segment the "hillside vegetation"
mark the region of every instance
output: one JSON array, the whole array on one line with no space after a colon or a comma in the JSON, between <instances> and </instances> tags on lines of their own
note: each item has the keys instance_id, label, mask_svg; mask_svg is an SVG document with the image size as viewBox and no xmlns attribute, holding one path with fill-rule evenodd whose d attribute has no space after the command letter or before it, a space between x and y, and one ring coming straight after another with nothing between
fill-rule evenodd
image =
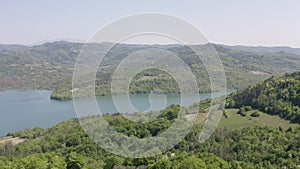
<instances>
[{"instance_id":1,"label":"hillside vegetation","mask_svg":"<svg viewBox=\"0 0 300 169\"><path fill-rule=\"evenodd\" d=\"M53 90L52 99L71 99L71 80L75 62L84 44L82 43L74 43L61 41L59 42L47 43L30 47L17 45L0 45L0 90L17 89L46 89ZM210 44L214 46L219 55L224 67L227 80L227 86L229 90L240 90L272 76L277 76L282 74L299 70L300 64L300 55L283 52L250 52L230 49L226 46ZM189 48L179 45L141 45L117 44L107 55L103 61L102 65L104 69L98 72L96 79L96 95L105 95L110 94L110 82L114 69L124 58L137 51L149 48L157 48L171 52L180 57L191 69L197 80L201 92L206 92L210 90L209 79L205 67L200 60ZM166 72L162 72L151 70L147 70L136 75L131 84L130 93L148 93L154 89L159 89L163 92L168 93L178 93L178 89L173 80ZM110 43L93 43L87 45L90 53L95 55ZM203 46L199 45L194 48L202 48Z\"/></svg>"},{"instance_id":2,"label":"hillside vegetation","mask_svg":"<svg viewBox=\"0 0 300 169\"><path fill-rule=\"evenodd\" d=\"M242 107L250 106L253 108L258 109L271 115L277 115L281 117L294 123L300 123L300 72L294 72L296 73L287 74L283 76L277 78L273 77L261 82L254 86L248 87L246 90L235 93L228 99L227 107L244 108Z\"/></svg>"},{"instance_id":3,"label":"hillside vegetation","mask_svg":"<svg viewBox=\"0 0 300 169\"><path fill-rule=\"evenodd\" d=\"M99 168L105 168L109 169L114 168L154 168L158 169L185 168L205 168L214 169L219 168L234 169L245 168L249 169L260 168L296 168L300 163L299 157L300 133L300 126L290 127L287 129L268 127L264 127L257 125L245 126L239 129L232 130L226 129L226 125L220 128L205 142L200 144L197 140L202 129L202 123L196 123L190 133L178 144L172 149L162 154L153 157L143 158L124 158L110 153L95 144L85 133L82 129L77 119L72 119L45 130L36 128L8 134L10 136L19 137L27 140L17 145L7 144L0 144L0 167L4 169L7 168L37 168L41 169L56 168L62 169ZM145 124L130 122L120 115L105 115L105 119L119 132L131 137L143 138L155 136L162 132L172 124L174 120L173 115L176 115L178 107L171 106L159 116L159 118L153 122ZM130 148L135 145L123 145ZM112 142L112 146L116 143Z\"/></svg>"},{"instance_id":4,"label":"hillside vegetation","mask_svg":"<svg viewBox=\"0 0 300 169\"><path fill-rule=\"evenodd\" d=\"M110 169L115 168L128 168L133 169L137 168L164 169L184 168L191 169L205 168L212 169L220 168L229 169L254 169L277 168L300 168L300 127L298 121L292 117L296 117L300 112L298 108L299 104L297 100L299 91L299 72L276 78L272 78L234 94L228 97L227 107L236 107L236 109L229 108L225 110L219 127L207 141L203 143L198 142L199 135L203 128L203 122L207 116L209 100L202 101L187 108L181 108L185 111L192 112L196 110L199 114L195 124L187 136L173 148L166 152L152 157L142 158L128 158L117 156L106 151L94 143L83 130L77 119L68 120L48 129L34 128L8 134L9 138L23 139L19 144L8 143L0 144L0 168L38 168L42 169L57 168L61 169L100 168ZM180 109L179 105L172 105L158 114L154 112L147 114L137 114L137 117L156 116L155 120L147 123L135 122L129 120L120 114L104 115L105 119L113 129L129 137L140 138L154 137L163 132L174 123ZM110 142L112 147L119 147L116 136L101 141ZM269 110L276 110L278 106L273 103L281 102L288 106L283 106L280 113L273 113ZM97 124L93 119L99 116L86 116L82 120ZM130 149L138 149L134 143L130 143L121 146ZM288 109L292 109L296 116L287 116ZM182 123L188 122L187 118ZM258 103L255 99L261 99Z\"/></svg>"}]
</instances>

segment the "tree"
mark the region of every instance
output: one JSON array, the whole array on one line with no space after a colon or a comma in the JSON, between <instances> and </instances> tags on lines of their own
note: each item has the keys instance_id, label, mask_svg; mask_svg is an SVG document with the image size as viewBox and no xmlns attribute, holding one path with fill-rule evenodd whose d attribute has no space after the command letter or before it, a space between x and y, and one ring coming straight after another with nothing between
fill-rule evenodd
<instances>
[{"instance_id":1,"label":"tree","mask_svg":"<svg viewBox=\"0 0 300 169\"><path fill-rule=\"evenodd\" d=\"M200 169L204 168L202 169L206 168L206 165L204 161L200 159L193 156L189 157L188 157L181 162L180 163L178 168L183 169Z\"/></svg>"},{"instance_id":2,"label":"tree","mask_svg":"<svg viewBox=\"0 0 300 169\"><path fill-rule=\"evenodd\" d=\"M71 152L67 158L67 169L82 169L86 164L86 162L84 158L76 153L75 152Z\"/></svg>"},{"instance_id":3,"label":"tree","mask_svg":"<svg viewBox=\"0 0 300 169\"><path fill-rule=\"evenodd\" d=\"M156 162L152 167L151 165L151 169L171 169L172 165L172 163L167 159L160 159L160 160Z\"/></svg>"}]
</instances>

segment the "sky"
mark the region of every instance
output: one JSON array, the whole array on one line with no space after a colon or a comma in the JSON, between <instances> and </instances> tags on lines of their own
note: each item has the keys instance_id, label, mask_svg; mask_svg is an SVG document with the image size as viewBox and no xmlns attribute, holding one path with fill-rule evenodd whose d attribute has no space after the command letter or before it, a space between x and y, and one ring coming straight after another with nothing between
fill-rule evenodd
<instances>
[{"instance_id":1,"label":"sky","mask_svg":"<svg viewBox=\"0 0 300 169\"><path fill-rule=\"evenodd\" d=\"M9 44L21 44L30 45L52 40L80 40L85 41L101 28L111 22L126 16L139 13L154 12L169 14L179 17L192 24L203 33L210 42L231 45L272 46L281 46L300 47L300 1L294 0L280 0L276 1L272 0L205 0L147 0L118 0L109 0L105 1L97 0L29 0L24 1L12 0L0 0L0 19L1 23L0 28L0 43Z\"/></svg>"}]
</instances>

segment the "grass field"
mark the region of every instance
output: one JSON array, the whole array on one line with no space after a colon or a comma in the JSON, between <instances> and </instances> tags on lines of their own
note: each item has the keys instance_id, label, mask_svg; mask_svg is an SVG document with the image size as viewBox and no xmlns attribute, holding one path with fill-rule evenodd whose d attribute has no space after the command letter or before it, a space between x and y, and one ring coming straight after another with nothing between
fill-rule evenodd
<instances>
[{"instance_id":1,"label":"grass field","mask_svg":"<svg viewBox=\"0 0 300 169\"><path fill-rule=\"evenodd\" d=\"M223 116L220 123L219 124L219 128L225 127L231 129L237 129L245 127L253 126L257 125L262 126L268 126L276 128L281 127L284 129L291 127L300 126L297 124L293 124L286 120L282 119L278 116L272 116L262 112L258 111L259 115L259 117L251 117L250 114L256 110L253 110L246 112L246 116L242 116L238 114L237 115L238 109L227 109L226 108L225 113L228 117Z\"/></svg>"}]
</instances>

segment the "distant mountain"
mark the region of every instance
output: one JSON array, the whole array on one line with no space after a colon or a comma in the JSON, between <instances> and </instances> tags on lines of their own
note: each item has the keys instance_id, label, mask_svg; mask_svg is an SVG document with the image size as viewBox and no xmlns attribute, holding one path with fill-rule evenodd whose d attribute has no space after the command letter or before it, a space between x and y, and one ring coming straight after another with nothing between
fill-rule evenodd
<instances>
[{"instance_id":1,"label":"distant mountain","mask_svg":"<svg viewBox=\"0 0 300 169\"><path fill-rule=\"evenodd\" d=\"M28 47L24 45L10 44L0 44L0 51L5 51L18 50L22 50L27 48Z\"/></svg>"},{"instance_id":2,"label":"distant mountain","mask_svg":"<svg viewBox=\"0 0 300 169\"><path fill-rule=\"evenodd\" d=\"M56 42L49 42L39 45L30 46L16 45L0 45L0 62L0 90L15 89L46 89L55 90L55 98L70 98L71 80L74 66L77 58L84 44L64 41L58 41ZM227 86L229 90L243 89L260 81L275 76L284 75L282 74L300 70L300 55L284 52L274 52L260 53L229 49L223 45L212 44L217 51L224 66L227 80ZM96 84L98 85L96 94L101 95L108 94L110 85L109 84L114 67L120 63L124 58L137 51L151 47L159 48L173 53L179 56L191 69L197 78L199 87L201 86L200 92L206 92L210 90L208 76L204 66L199 58L194 55L193 51L186 47L181 45L150 45L128 44L116 44L115 46L103 61L102 65L105 65L106 71L98 72ZM178 92L178 88L174 84L171 77L158 71L148 70L151 72L140 72L133 81L132 85L131 92L136 93L147 93L156 88L160 89L168 93ZM90 43L86 45L91 53L96 55L98 51L106 45L112 44L107 42L105 43ZM203 46L195 44L195 48L201 49Z\"/></svg>"},{"instance_id":3,"label":"distant mountain","mask_svg":"<svg viewBox=\"0 0 300 169\"><path fill-rule=\"evenodd\" d=\"M285 46L272 47L256 46L245 46L239 45L235 46L221 45L224 47L228 49L234 50L238 50L242 51L258 53L272 53L283 52L293 54L300 55L300 48L293 48Z\"/></svg>"},{"instance_id":4,"label":"distant mountain","mask_svg":"<svg viewBox=\"0 0 300 169\"><path fill-rule=\"evenodd\" d=\"M38 42L34 43L33 43L27 46L36 46L41 45L47 43L63 42L78 43L83 43L87 42L85 40L77 39L68 38L65 38L61 39L52 39Z\"/></svg>"}]
</instances>

